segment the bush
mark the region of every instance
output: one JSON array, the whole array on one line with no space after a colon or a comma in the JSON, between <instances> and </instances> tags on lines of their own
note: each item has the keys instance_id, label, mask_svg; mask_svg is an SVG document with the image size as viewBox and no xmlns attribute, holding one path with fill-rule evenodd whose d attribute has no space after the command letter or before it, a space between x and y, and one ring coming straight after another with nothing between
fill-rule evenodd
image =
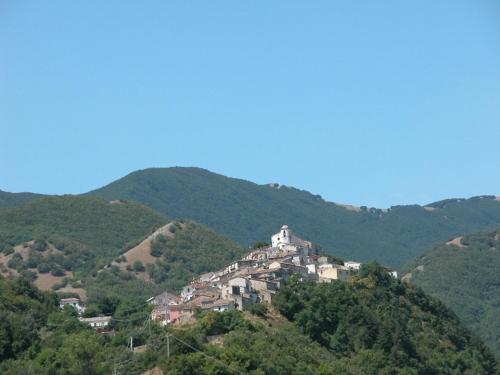
<instances>
[{"instance_id":1,"label":"bush","mask_svg":"<svg viewBox=\"0 0 500 375\"><path fill-rule=\"evenodd\" d=\"M46 273L50 272L51 268L50 268L49 264L45 263L39 263L37 267L38 272L43 274Z\"/></svg>"},{"instance_id":2,"label":"bush","mask_svg":"<svg viewBox=\"0 0 500 375\"><path fill-rule=\"evenodd\" d=\"M64 276L65 274L64 270L62 269L57 265L53 265L51 268L51 274L54 276Z\"/></svg>"},{"instance_id":3,"label":"bush","mask_svg":"<svg viewBox=\"0 0 500 375\"><path fill-rule=\"evenodd\" d=\"M12 246L8 246L8 244L3 250L4 255L9 255L13 253L14 252L14 248Z\"/></svg>"},{"instance_id":4,"label":"bush","mask_svg":"<svg viewBox=\"0 0 500 375\"><path fill-rule=\"evenodd\" d=\"M15 253L9 261L8 260L7 266L12 269L17 269L21 267L23 262L22 256L18 253Z\"/></svg>"},{"instance_id":5,"label":"bush","mask_svg":"<svg viewBox=\"0 0 500 375\"><path fill-rule=\"evenodd\" d=\"M25 263L26 267L29 268L37 268L38 265L40 260L36 257L31 257L31 255Z\"/></svg>"},{"instance_id":6,"label":"bush","mask_svg":"<svg viewBox=\"0 0 500 375\"><path fill-rule=\"evenodd\" d=\"M211 311L204 314L200 314L201 318L199 321L200 326L207 335L211 335L224 334L234 330L237 328L243 328L253 330L253 328L249 322L244 319L240 311L234 310L228 310L230 311L218 312Z\"/></svg>"},{"instance_id":7,"label":"bush","mask_svg":"<svg viewBox=\"0 0 500 375\"><path fill-rule=\"evenodd\" d=\"M153 245L150 250L150 254L155 257L161 257L162 255L162 249L157 247L153 247Z\"/></svg>"},{"instance_id":8,"label":"bush","mask_svg":"<svg viewBox=\"0 0 500 375\"><path fill-rule=\"evenodd\" d=\"M32 282L36 279L37 276L35 272L28 270L23 270L21 273L22 277L23 277Z\"/></svg>"},{"instance_id":9,"label":"bush","mask_svg":"<svg viewBox=\"0 0 500 375\"><path fill-rule=\"evenodd\" d=\"M46 241L42 240L35 240L35 242L31 245L31 249L41 252L45 251L47 247L47 245Z\"/></svg>"},{"instance_id":10,"label":"bush","mask_svg":"<svg viewBox=\"0 0 500 375\"><path fill-rule=\"evenodd\" d=\"M256 303L252 304L249 310L251 314L264 318L265 318L268 311L268 308L266 304L262 303Z\"/></svg>"},{"instance_id":11,"label":"bush","mask_svg":"<svg viewBox=\"0 0 500 375\"><path fill-rule=\"evenodd\" d=\"M140 260L136 260L138 261L135 261L134 266L134 270L137 272L144 272L145 270L145 268L143 264Z\"/></svg>"},{"instance_id":12,"label":"bush","mask_svg":"<svg viewBox=\"0 0 500 375\"><path fill-rule=\"evenodd\" d=\"M269 247L271 245L268 243L263 241L259 241L255 243L254 242L253 249L257 249Z\"/></svg>"}]
</instances>

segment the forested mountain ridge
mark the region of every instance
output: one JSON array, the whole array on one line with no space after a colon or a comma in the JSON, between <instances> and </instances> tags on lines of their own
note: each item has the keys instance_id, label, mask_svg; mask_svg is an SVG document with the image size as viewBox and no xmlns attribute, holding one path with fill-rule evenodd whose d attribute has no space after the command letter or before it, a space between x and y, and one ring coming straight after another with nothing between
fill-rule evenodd
<instances>
[{"instance_id":1,"label":"forested mountain ridge","mask_svg":"<svg viewBox=\"0 0 500 375\"><path fill-rule=\"evenodd\" d=\"M441 300L454 310L461 319L470 329L478 334L490 347L499 359L500 357L500 230L477 233L456 238L444 244L434 247L404 267L405 271L404 279L423 288L427 293Z\"/></svg>"},{"instance_id":2,"label":"forested mountain ridge","mask_svg":"<svg viewBox=\"0 0 500 375\"><path fill-rule=\"evenodd\" d=\"M260 185L244 180L226 177L203 169L177 167L172 168L155 168L136 171L108 185L86 194L111 199L126 199L140 202L171 217L190 219L204 224L244 245L249 245L257 241L264 240L284 223L297 230L306 238L322 245L328 251L345 258L363 261L376 260L396 267L412 259L426 248L461 233L500 227L500 203L493 195L466 199L451 199L434 203L424 207L416 205L392 207L386 210L363 207L355 208L325 201L321 197L299 189L274 184Z\"/></svg>"},{"instance_id":3,"label":"forested mountain ridge","mask_svg":"<svg viewBox=\"0 0 500 375\"><path fill-rule=\"evenodd\" d=\"M38 198L45 197L41 194L30 193L26 192L20 193L15 193L7 192L0 190L0 208L12 208L21 206Z\"/></svg>"},{"instance_id":4,"label":"forested mountain ridge","mask_svg":"<svg viewBox=\"0 0 500 375\"><path fill-rule=\"evenodd\" d=\"M416 205L394 206L386 210L366 207L354 207L332 203L306 191L276 184L260 185L244 180L227 177L198 168L175 167L146 169L134 172L101 188L85 194L112 200L121 199L140 202L164 215L177 219L190 219L205 225L245 246L264 240L284 223L299 231L302 236L323 246L325 250L345 258L363 261L376 260L393 267L397 267L411 260L429 247L461 234L482 230L494 229L500 226L500 201L493 196L484 196L467 199L450 199L423 206ZM12 193L0 192L0 207L21 205L39 197L28 193Z\"/></svg>"},{"instance_id":5,"label":"forested mountain ridge","mask_svg":"<svg viewBox=\"0 0 500 375\"><path fill-rule=\"evenodd\" d=\"M196 324L181 327L161 326L153 323L146 327L150 310L146 305L123 307L113 312L114 335L101 335L79 322L69 309L59 310L54 295L39 293L23 280L0 280L3 303L0 307L0 327L0 372L7 375L57 374L98 375L115 372L138 375L151 368L161 374L228 374L242 373L255 375L270 374L330 375L387 374L463 374L486 375L499 373L498 363L482 342L463 327L457 317L440 302L427 296L416 286L402 284L375 264L364 266L359 275L348 282L317 284L292 280L278 292L274 305L260 311L257 316L236 311L198 313ZM130 336L141 350L132 352L127 347ZM23 306L31 306L28 312Z\"/></svg>"}]
</instances>

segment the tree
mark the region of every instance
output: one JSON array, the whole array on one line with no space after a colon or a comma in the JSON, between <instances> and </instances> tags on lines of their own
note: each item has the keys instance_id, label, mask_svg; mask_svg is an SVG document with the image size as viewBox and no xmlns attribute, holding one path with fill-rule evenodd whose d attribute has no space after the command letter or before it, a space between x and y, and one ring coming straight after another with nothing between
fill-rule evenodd
<instances>
[{"instance_id":1,"label":"tree","mask_svg":"<svg viewBox=\"0 0 500 375\"><path fill-rule=\"evenodd\" d=\"M46 263L39 263L37 267L38 272L43 274L46 273L50 272L50 265Z\"/></svg>"},{"instance_id":2,"label":"tree","mask_svg":"<svg viewBox=\"0 0 500 375\"><path fill-rule=\"evenodd\" d=\"M271 245L268 243L263 241L259 241L255 243L254 242L253 249L257 249L269 247Z\"/></svg>"},{"instance_id":3,"label":"tree","mask_svg":"<svg viewBox=\"0 0 500 375\"><path fill-rule=\"evenodd\" d=\"M137 272L144 272L145 270L145 268L143 264L140 260L136 260L134 263L134 270Z\"/></svg>"}]
</instances>

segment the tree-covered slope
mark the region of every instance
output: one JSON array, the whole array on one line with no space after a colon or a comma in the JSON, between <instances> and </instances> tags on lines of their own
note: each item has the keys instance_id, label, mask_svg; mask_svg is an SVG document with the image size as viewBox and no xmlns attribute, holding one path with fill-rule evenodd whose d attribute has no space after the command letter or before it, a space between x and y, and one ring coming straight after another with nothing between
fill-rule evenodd
<instances>
[{"instance_id":1,"label":"tree-covered slope","mask_svg":"<svg viewBox=\"0 0 500 375\"><path fill-rule=\"evenodd\" d=\"M321 284L297 282L292 282L279 292L275 302L280 312L293 322L311 339L329 350L338 360L331 373L348 374L489 374L495 373L495 360L491 353L481 341L462 325L457 316L438 300L428 297L422 290L411 285L407 285L393 278L376 264L368 264L363 267L358 275L353 277L346 283Z\"/></svg>"},{"instance_id":2,"label":"tree-covered slope","mask_svg":"<svg viewBox=\"0 0 500 375\"><path fill-rule=\"evenodd\" d=\"M59 196L39 199L18 208L0 210L0 246L5 256L13 251L14 246L34 240L28 255L37 263L48 262L56 263L64 269L75 271L84 269L91 270L94 266L105 263L117 256L129 246L144 238L160 225L166 223L167 219L153 210L137 203L120 201L109 202L100 198L73 196ZM18 255L21 269L23 266L23 259ZM53 247L50 256L44 252Z\"/></svg>"},{"instance_id":3,"label":"tree-covered slope","mask_svg":"<svg viewBox=\"0 0 500 375\"><path fill-rule=\"evenodd\" d=\"M140 255L133 258L139 260L139 265L136 260L128 264L115 262L111 267L98 273L95 278L88 280L86 288L90 301L99 304L103 297L123 301L131 298L140 301L166 290L173 292L179 292L181 288L189 283L193 277L203 273L218 270L235 260L241 258L247 250L231 240L220 235L202 225L192 222L174 222L169 228L171 232L169 236L158 236L152 242L147 254L141 259ZM151 263L149 254L155 254Z\"/></svg>"},{"instance_id":4,"label":"tree-covered slope","mask_svg":"<svg viewBox=\"0 0 500 375\"><path fill-rule=\"evenodd\" d=\"M233 241L218 234L205 226L192 222L184 222L170 229L175 231L171 237L159 236L152 242L151 252L158 259L155 263L147 266L146 269L152 281L163 286L167 289L173 291L178 290L185 285L196 275L220 269L237 259L241 259L247 250Z\"/></svg>"},{"instance_id":5,"label":"tree-covered slope","mask_svg":"<svg viewBox=\"0 0 500 375\"><path fill-rule=\"evenodd\" d=\"M422 255L405 267L407 272L405 279L423 288L427 293L438 298L451 307L468 327L482 337L500 359L500 230L490 232L474 234L455 239L447 244L439 245Z\"/></svg>"},{"instance_id":6,"label":"tree-covered slope","mask_svg":"<svg viewBox=\"0 0 500 375\"><path fill-rule=\"evenodd\" d=\"M500 226L500 202L491 196L442 201L425 207L416 205L392 207L388 210L362 208L352 209L323 200L320 196L290 187L274 185L259 185L243 180L230 178L197 168L154 168L134 172L104 187L88 193L108 199L126 199L140 202L174 218L188 218L204 224L244 245L249 245L260 240L268 240L269 236L286 223L303 237L321 244L329 251L343 257L365 261L374 259L392 266L397 266L412 259L424 249L457 234Z\"/></svg>"},{"instance_id":7,"label":"tree-covered slope","mask_svg":"<svg viewBox=\"0 0 500 375\"><path fill-rule=\"evenodd\" d=\"M21 206L38 198L44 197L44 195L32 193L13 193L7 192L0 190L0 208L12 208Z\"/></svg>"},{"instance_id":8,"label":"tree-covered slope","mask_svg":"<svg viewBox=\"0 0 500 375\"><path fill-rule=\"evenodd\" d=\"M416 286L405 285L389 276L377 265L367 265L359 276L347 283L317 284L293 280L278 292L275 306L264 309L257 316L237 311L198 313L196 323L180 327L161 326L148 321L149 308L144 306L123 306L113 314L114 335L100 335L81 325L66 311L50 310L42 313L29 333L17 327L8 328L13 332L19 332L16 340L31 337L15 354L7 354L0 363L0 371L6 375L23 374L71 374L100 375L114 372L133 375L143 374L146 369L156 368L155 374L162 373L171 375L190 374L249 374L253 375L274 374L320 375L459 374L489 375L498 373L498 364L480 339L474 337L442 303L427 296ZM35 293L23 285L7 297L8 303L23 295ZM141 350L132 352L127 349L130 336ZM34 302L35 314L40 309L39 302ZM11 309L0 306L0 312ZM0 292L4 282L0 278Z\"/></svg>"}]
</instances>

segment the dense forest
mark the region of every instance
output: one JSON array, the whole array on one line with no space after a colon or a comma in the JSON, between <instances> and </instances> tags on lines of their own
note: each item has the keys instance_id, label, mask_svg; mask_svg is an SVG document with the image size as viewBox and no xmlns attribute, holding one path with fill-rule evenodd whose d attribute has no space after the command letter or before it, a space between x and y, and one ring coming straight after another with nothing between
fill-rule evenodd
<instances>
[{"instance_id":1,"label":"dense forest","mask_svg":"<svg viewBox=\"0 0 500 375\"><path fill-rule=\"evenodd\" d=\"M148 321L149 305L124 306L114 312L112 324L115 331L113 336L99 334L79 323L71 309L59 310L53 294L39 292L23 279L0 281L1 298L0 313L5 318L0 325L0 372L10 375L53 374L140 374L154 366L169 374L483 374L499 373L495 359L481 341L464 328L455 315L441 303L427 296L417 287L405 285L389 276L378 265L370 264L348 283L316 284L293 280L278 293L274 306L263 305L251 313L235 311L198 313L196 324L182 327L161 327ZM130 336L141 349L133 352L126 349Z\"/></svg>"},{"instance_id":2,"label":"dense forest","mask_svg":"<svg viewBox=\"0 0 500 375\"><path fill-rule=\"evenodd\" d=\"M87 194L110 199L126 199L140 202L170 217L181 219L190 219L205 225L247 247L257 241L268 241L270 235L276 232L283 224L287 224L304 238L319 243L328 251L344 258L363 261L376 260L393 267L397 267L419 255L424 249L462 233L500 227L500 202L490 196L467 199L452 199L432 204L425 207L416 205L392 207L388 210L375 209L366 207L350 208L326 201L319 196L297 189L276 184L260 185L238 179L230 178L197 168L153 168L134 172L106 186Z\"/></svg>"},{"instance_id":3,"label":"dense forest","mask_svg":"<svg viewBox=\"0 0 500 375\"><path fill-rule=\"evenodd\" d=\"M498 311L500 304L500 231L478 233L465 236L450 243L437 246L419 257L406 267L408 273L405 277L431 295L437 297L454 310L468 328L475 332L489 345L496 355L500 359L500 315Z\"/></svg>"},{"instance_id":4,"label":"dense forest","mask_svg":"<svg viewBox=\"0 0 500 375\"><path fill-rule=\"evenodd\" d=\"M0 208L12 208L19 207L34 200L39 198L44 197L44 195L32 193L13 193L7 192L0 190Z\"/></svg>"}]
</instances>

